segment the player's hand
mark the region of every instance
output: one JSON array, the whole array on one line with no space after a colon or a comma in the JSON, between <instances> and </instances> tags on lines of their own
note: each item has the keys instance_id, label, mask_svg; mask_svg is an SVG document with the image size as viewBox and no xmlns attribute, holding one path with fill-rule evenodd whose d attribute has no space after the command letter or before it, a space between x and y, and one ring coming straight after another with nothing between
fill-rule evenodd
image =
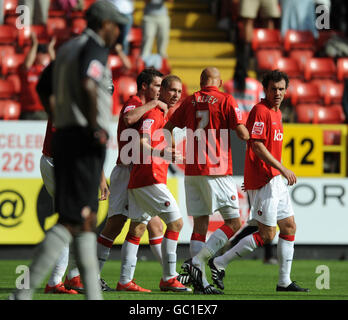
<instances>
[{"instance_id":1,"label":"player's hand","mask_svg":"<svg viewBox=\"0 0 348 320\"><path fill-rule=\"evenodd\" d=\"M167 160L172 162L173 163L184 163L185 158L184 157L183 155L174 148L172 147L166 147L168 148L164 148L160 153L160 156Z\"/></svg>"},{"instance_id":2,"label":"player's hand","mask_svg":"<svg viewBox=\"0 0 348 320\"><path fill-rule=\"evenodd\" d=\"M295 174L290 170L286 168L285 167L282 173L283 176L287 179L289 187L290 186L291 186L295 184L296 184L297 180L297 178Z\"/></svg>"},{"instance_id":3,"label":"player's hand","mask_svg":"<svg viewBox=\"0 0 348 320\"><path fill-rule=\"evenodd\" d=\"M97 128L99 129L94 129L92 133L92 137L95 143L95 144L103 146L105 146L107 143L109 136L106 130L105 130L101 128Z\"/></svg>"},{"instance_id":4,"label":"player's hand","mask_svg":"<svg viewBox=\"0 0 348 320\"><path fill-rule=\"evenodd\" d=\"M100 196L99 200L102 201L107 200L110 194L110 192L107 184L106 181L102 181L100 184Z\"/></svg>"},{"instance_id":5,"label":"player's hand","mask_svg":"<svg viewBox=\"0 0 348 320\"><path fill-rule=\"evenodd\" d=\"M168 105L165 103L159 100L157 102L157 106L161 108L164 112L164 117L167 115L168 111Z\"/></svg>"}]
</instances>

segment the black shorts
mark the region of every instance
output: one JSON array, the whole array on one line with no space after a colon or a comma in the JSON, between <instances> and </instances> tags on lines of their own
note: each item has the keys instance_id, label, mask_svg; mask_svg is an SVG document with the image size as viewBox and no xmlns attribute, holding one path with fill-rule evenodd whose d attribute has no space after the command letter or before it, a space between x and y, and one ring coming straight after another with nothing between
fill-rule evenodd
<instances>
[{"instance_id":1,"label":"black shorts","mask_svg":"<svg viewBox=\"0 0 348 320\"><path fill-rule=\"evenodd\" d=\"M58 129L53 136L52 147L54 162L55 184L55 202L56 210L59 214L59 222L75 225L83 224L84 218L81 214L83 208L87 206L95 213L98 211L98 193L105 157L106 147L95 143L90 131L81 127L72 127L67 129Z\"/></svg>"}]
</instances>

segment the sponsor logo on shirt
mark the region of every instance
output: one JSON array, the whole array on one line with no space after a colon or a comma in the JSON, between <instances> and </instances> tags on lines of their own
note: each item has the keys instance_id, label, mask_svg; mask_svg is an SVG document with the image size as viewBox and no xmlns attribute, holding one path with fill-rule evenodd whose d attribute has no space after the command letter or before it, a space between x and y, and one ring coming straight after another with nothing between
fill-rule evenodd
<instances>
[{"instance_id":1,"label":"sponsor logo on shirt","mask_svg":"<svg viewBox=\"0 0 348 320\"><path fill-rule=\"evenodd\" d=\"M152 119L147 119L143 121L142 126L140 130L141 131L148 131L150 130L152 125L154 122L154 120Z\"/></svg>"},{"instance_id":2,"label":"sponsor logo on shirt","mask_svg":"<svg viewBox=\"0 0 348 320\"><path fill-rule=\"evenodd\" d=\"M282 141L283 139L283 132L282 134L280 129L277 130L274 130L274 141Z\"/></svg>"},{"instance_id":3,"label":"sponsor logo on shirt","mask_svg":"<svg viewBox=\"0 0 348 320\"><path fill-rule=\"evenodd\" d=\"M124 109L124 113L126 113L131 110L135 109L137 107L134 105L130 105L128 106Z\"/></svg>"},{"instance_id":4,"label":"sponsor logo on shirt","mask_svg":"<svg viewBox=\"0 0 348 320\"><path fill-rule=\"evenodd\" d=\"M104 68L101 62L97 60L92 60L89 65L87 72L87 75L92 78L96 80L96 81L100 81L102 79L103 73Z\"/></svg>"},{"instance_id":5,"label":"sponsor logo on shirt","mask_svg":"<svg viewBox=\"0 0 348 320\"><path fill-rule=\"evenodd\" d=\"M264 128L264 122L255 122L253 127L252 130L252 134L258 135L262 135Z\"/></svg>"}]
</instances>

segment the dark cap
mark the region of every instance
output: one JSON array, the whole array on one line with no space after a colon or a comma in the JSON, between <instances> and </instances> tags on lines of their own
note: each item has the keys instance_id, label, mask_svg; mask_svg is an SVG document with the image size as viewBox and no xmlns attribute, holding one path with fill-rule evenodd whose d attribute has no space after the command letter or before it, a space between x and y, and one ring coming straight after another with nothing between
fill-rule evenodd
<instances>
[{"instance_id":1,"label":"dark cap","mask_svg":"<svg viewBox=\"0 0 348 320\"><path fill-rule=\"evenodd\" d=\"M118 11L116 7L110 1L106 0L98 0L91 5L86 12L86 18L87 22L90 21L94 20L105 21L111 21L116 23L120 25L124 25L128 23L129 21L128 17Z\"/></svg>"}]
</instances>

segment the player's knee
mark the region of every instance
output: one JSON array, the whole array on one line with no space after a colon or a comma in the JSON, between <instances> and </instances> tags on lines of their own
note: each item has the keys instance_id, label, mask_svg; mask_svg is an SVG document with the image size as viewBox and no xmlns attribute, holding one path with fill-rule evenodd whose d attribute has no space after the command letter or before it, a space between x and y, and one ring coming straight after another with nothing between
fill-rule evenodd
<instances>
[{"instance_id":1,"label":"player's knee","mask_svg":"<svg viewBox=\"0 0 348 320\"><path fill-rule=\"evenodd\" d=\"M167 225L167 229L171 231L178 232L180 232L183 226L183 222L182 218L181 218L177 220L169 223Z\"/></svg>"},{"instance_id":2,"label":"player's knee","mask_svg":"<svg viewBox=\"0 0 348 320\"><path fill-rule=\"evenodd\" d=\"M196 233L203 235L206 235L208 230L209 222L209 216L202 216L198 217L195 217L194 220L193 232Z\"/></svg>"},{"instance_id":3,"label":"player's knee","mask_svg":"<svg viewBox=\"0 0 348 320\"><path fill-rule=\"evenodd\" d=\"M234 219L229 219L225 220L225 224L230 227L233 231L235 234L241 227L241 223L240 218L232 218Z\"/></svg>"},{"instance_id":4,"label":"player's knee","mask_svg":"<svg viewBox=\"0 0 348 320\"><path fill-rule=\"evenodd\" d=\"M268 244L272 242L276 234L276 229L274 228L268 228L261 230L259 228L259 233L262 239L264 244Z\"/></svg>"},{"instance_id":5,"label":"player's knee","mask_svg":"<svg viewBox=\"0 0 348 320\"><path fill-rule=\"evenodd\" d=\"M142 237L146 230L146 224L137 222L131 222L128 233L133 236L140 238Z\"/></svg>"},{"instance_id":6,"label":"player's knee","mask_svg":"<svg viewBox=\"0 0 348 320\"><path fill-rule=\"evenodd\" d=\"M148 224L147 228L149 233L150 238L155 237L162 235L163 235L163 224L160 218L158 217L153 217Z\"/></svg>"}]
</instances>

